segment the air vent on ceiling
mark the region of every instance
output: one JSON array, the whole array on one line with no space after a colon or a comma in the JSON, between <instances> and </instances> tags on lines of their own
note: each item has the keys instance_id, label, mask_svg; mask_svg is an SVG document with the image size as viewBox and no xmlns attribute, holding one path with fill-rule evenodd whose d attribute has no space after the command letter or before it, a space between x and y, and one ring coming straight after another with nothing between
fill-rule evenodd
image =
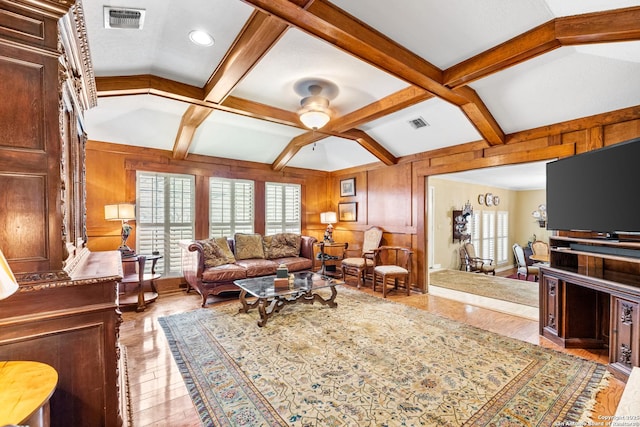
<instances>
[{"instance_id":1,"label":"air vent on ceiling","mask_svg":"<svg viewBox=\"0 0 640 427\"><path fill-rule=\"evenodd\" d=\"M409 119L409 124L415 129L417 129L430 126L430 125L425 119L421 117L417 117L417 118L410 120Z\"/></svg>"},{"instance_id":2,"label":"air vent on ceiling","mask_svg":"<svg viewBox=\"0 0 640 427\"><path fill-rule=\"evenodd\" d=\"M145 13L145 9L120 8L108 6L104 6L103 12L104 16L104 28L121 29L142 29L144 21Z\"/></svg>"}]
</instances>

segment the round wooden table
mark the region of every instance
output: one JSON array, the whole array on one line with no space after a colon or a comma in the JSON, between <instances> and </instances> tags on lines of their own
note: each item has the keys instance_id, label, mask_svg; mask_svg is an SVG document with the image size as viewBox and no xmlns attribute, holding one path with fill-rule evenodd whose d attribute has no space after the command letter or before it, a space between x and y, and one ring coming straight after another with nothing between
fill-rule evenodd
<instances>
[{"instance_id":1,"label":"round wooden table","mask_svg":"<svg viewBox=\"0 0 640 427\"><path fill-rule=\"evenodd\" d=\"M0 425L27 425L31 427L49 426L49 400L56 388L58 380L58 375L55 369L44 363L29 361L0 361Z\"/></svg>"}]
</instances>

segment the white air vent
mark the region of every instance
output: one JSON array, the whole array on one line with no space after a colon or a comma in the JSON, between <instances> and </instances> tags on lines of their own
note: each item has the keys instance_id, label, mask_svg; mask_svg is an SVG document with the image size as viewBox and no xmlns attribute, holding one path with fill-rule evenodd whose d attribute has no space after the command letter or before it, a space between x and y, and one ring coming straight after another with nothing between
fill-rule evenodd
<instances>
[{"instance_id":1,"label":"white air vent","mask_svg":"<svg viewBox=\"0 0 640 427\"><path fill-rule=\"evenodd\" d=\"M120 8L108 6L104 6L103 10L104 18L104 28L121 29L142 29L144 21L145 13L145 9Z\"/></svg>"},{"instance_id":2,"label":"white air vent","mask_svg":"<svg viewBox=\"0 0 640 427\"><path fill-rule=\"evenodd\" d=\"M417 117L417 118L410 120L409 119L409 124L415 129L417 129L430 126L430 125L425 119L421 117Z\"/></svg>"}]
</instances>

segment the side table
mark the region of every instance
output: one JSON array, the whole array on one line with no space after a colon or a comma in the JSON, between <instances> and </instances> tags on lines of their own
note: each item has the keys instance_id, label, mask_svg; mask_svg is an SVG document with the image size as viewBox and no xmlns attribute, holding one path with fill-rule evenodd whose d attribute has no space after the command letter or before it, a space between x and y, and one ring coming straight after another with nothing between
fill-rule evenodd
<instances>
[{"instance_id":1,"label":"side table","mask_svg":"<svg viewBox=\"0 0 640 427\"><path fill-rule=\"evenodd\" d=\"M0 361L0 425L27 425L31 427L48 427L50 423L49 414L49 400L55 391L58 380L58 374L55 369L44 363L29 361Z\"/></svg>"},{"instance_id":2,"label":"side table","mask_svg":"<svg viewBox=\"0 0 640 427\"><path fill-rule=\"evenodd\" d=\"M317 268L315 267L316 260L320 260L321 264L321 268L318 272L323 275L335 277L341 276L335 267L344 257L344 254L348 247L348 243L328 242L323 241L314 243L314 246L318 248L318 254L314 249L314 270Z\"/></svg>"},{"instance_id":3,"label":"side table","mask_svg":"<svg viewBox=\"0 0 640 427\"><path fill-rule=\"evenodd\" d=\"M136 311L140 312L146 310L146 304L153 302L157 299L158 293L155 282L162 275L154 271L158 260L162 258L162 255L137 255L127 257L122 258L124 274L121 284L123 291L119 296L119 307L132 306L136 305ZM128 272L126 266L127 263L135 263L136 271ZM145 266L147 261L151 261L151 273L145 273ZM126 291L127 285L136 285L136 291L131 293ZM150 291L145 292L145 283L149 283Z\"/></svg>"}]
</instances>

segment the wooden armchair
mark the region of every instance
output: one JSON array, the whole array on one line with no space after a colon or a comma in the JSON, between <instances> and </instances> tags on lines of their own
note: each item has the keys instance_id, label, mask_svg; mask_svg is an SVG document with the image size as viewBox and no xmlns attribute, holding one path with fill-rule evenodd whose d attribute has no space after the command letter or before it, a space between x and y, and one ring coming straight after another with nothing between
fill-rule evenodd
<instances>
[{"instance_id":1,"label":"wooden armchair","mask_svg":"<svg viewBox=\"0 0 640 427\"><path fill-rule=\"evenodd\" d=\"M463 256L465 265L467 271L474 272L481 272L485 274L492 273L495 277L495 266L492 259L477 257L474 246L469 242L464 243L461 249L461 253Z\"/></svg>"},{"instance_id":2,"label":"wooden armchair","mask_svg":"<svg viewBox=\"0 0 640 427\"><path fill-rule=\"evenodd\" d=\"M547 243L543 241L537 240L533 242L532 241L531 247L534 255L545 255L549 253L549 247Z\"/></svg>"},{"instance_id":3,"label":"wooden armchair","mask_svg":"<svg viewBox=\"0 0 640 427\"><path fill-rule=\"evenodd\" d=\"M354 276L358 279L357 286L359 289L360 286L365 284L366 275L372 271L373 267L373 250L379 247L382 237L383 232L381 228L377 227L372 227L365 231L361 252L359 257L345 257L341 263L342 278L346 281L346 275Z\"/></svg>"},{"instance_id":4,"label":"wooden armchair","mask_svg":"<svg viewBox=\"0 0 640 427\"><path fill-rule=\"evenodd\" d=\"M375 292L378 281L382 286L383 298L386 298L388 288L390 279L394 281L392 283L393 289L397 289L401 280L407 295L410 295L411 287L410 281L413 251L408 248L396 246L382 246L374 250L373 283L373 289Z\"/></svg>"}]
</instances>

